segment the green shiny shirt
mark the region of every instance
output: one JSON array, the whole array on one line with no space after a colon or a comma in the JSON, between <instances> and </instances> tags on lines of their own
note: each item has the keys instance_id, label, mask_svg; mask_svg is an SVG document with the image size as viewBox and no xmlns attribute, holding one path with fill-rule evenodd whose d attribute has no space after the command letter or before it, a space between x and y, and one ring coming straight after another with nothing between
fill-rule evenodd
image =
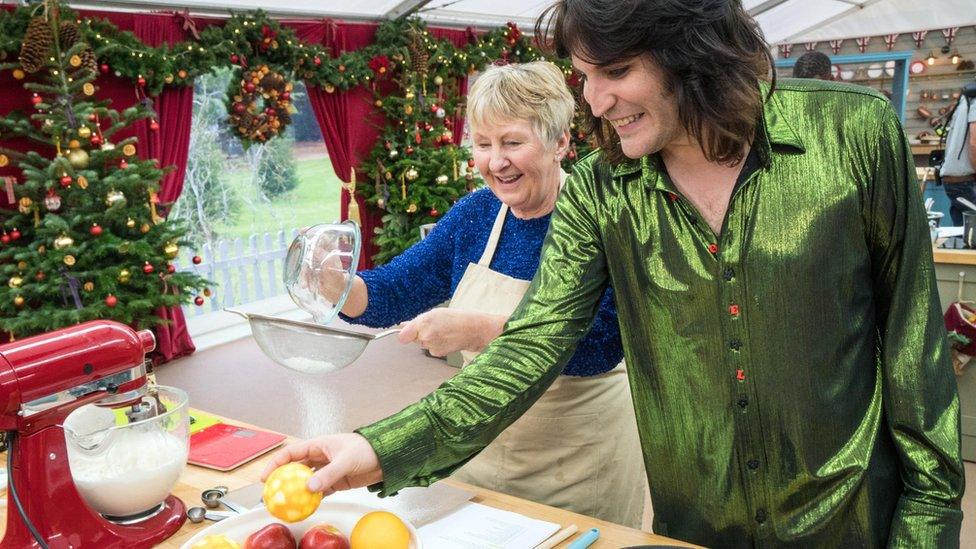
<instances>
[{"instance_id":1,"label":"green shiny shirt","mask_svg":"<svg viewBox=\"0 0 976 549\"><path fill-rule=\"evenodd\" d=\"M374 488L388 495L408 485L426 485L450 474L526 410L556 377L589 327L605 285L613 284L655 516L654 532L710 546L773 546L783 544L824 547L958 547L963 485L958 400L936 291L931 246L911 155L898 119L885 98L865 88L812 81L782 80L766 106L754 146L761 164L734 189L721 234L715 235L652 157L610 168L593 155L580 162L557 203L537 273L526 296L501 335L472 364L419 403L361 430L380 458L385 480Z\"/></svg>"}]
</instances>

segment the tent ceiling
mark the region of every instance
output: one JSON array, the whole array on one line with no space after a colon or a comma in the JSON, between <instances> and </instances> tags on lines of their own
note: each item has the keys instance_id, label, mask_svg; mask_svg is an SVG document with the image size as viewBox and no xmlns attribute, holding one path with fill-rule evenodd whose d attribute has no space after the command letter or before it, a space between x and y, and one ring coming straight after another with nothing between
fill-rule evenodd
<instances>
[{"instance_id":1,"label":"tent ceiling","mask_svg":"<svg viewBox=\"0 0 976 549\"><path fill-rule=\"evenodd\" d=\"M976 0L742 0L744 6L758 21L770 43L820 41L829 39L879 35L976 24ZM337 0L301 3L291 0L111 0L105 1L83 0L71 4L100 9L120 8L132 10L189 8L193 13L225 13L229 10L262 9L279 16L333 17L342 19L373 20L396 16L412 9L420 9L419 14L433 24L461 27L472 26L483 28L497 26L511 20L527 31L532 29L535 19L549 4L551 0ZM15 3L15 0L0 0L0 3Z\"/></svg>"}]
</instances>

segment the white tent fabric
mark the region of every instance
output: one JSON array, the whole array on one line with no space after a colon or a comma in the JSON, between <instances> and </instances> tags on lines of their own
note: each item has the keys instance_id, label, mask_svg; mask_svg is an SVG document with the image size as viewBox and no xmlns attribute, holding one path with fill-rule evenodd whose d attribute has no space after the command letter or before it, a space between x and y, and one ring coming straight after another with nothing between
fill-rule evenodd
<instances>
[{"instance_id":1,"label":"white tent fabric","mask_svg":"<svg viewBox=\"0 0 976 549\"><path fill-rule=\"evenodd\" d=\"M743 5L758 21L770 43L799 43L972 25L976 24L976 0L743 0ZM322 0L307 2L291 0L130 0L84 1L71 2L75 6L102 9L120 8L133 10L190 8L191 12L211 14L226 13L230 10L263 9L275 15L288 16L332 17L341 19L374 20L395 16L419 7L419 14L431 23L442 26L490 28L512 21L527 31L531 30L536 17L550 4L550 0ZM12 0L0 0L0 3L13 3Z\"/></svg>"}]
</instances>

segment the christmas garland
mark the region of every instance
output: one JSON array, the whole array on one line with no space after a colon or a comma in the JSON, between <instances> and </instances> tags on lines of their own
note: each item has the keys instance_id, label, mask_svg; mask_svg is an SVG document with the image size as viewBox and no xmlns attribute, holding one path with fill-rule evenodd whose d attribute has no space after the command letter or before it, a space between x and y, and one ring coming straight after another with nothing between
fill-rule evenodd
<instances>
[{"instance_id":1,"label":"christmas garland","mask_svg":"<svg viewBox=\"0 0 976 549\"><path fill-rule=\"evenodd\" d=\"M481 184L471 168L469 151L453 144L453 133L463 131L452 123L464 111L463 97L458 93L460 80L494 62L525 62L545 58L513 22L479 36L470 31L469 43L459 47L446 40L433 39L420 18L386 20L377 27L374 44L333 58L323 46L301 42L293 31L259 10L235 14L222 25L212 25L198 32L188 16L185 25L195 37L179 44L148 47L133 35L104 20L78 16L63 8L75 21L80 35L92 46L101 74L111 73L134 81L142 94L156 95L166 86L190 86L195 78L218 67L234 67L239 73L228 92L227 113L245 147L275 137L287 127L292 109L289 99L291 80L300 79L331 94L362 85L372 90L375 106L388 120L368 159L358 167L369 178L352 187L370 205L384 211L383 227L376 231L375 240L382 250L374 259L383 263L419 239L418 226L436 221L460 196ZM19 55L29 25L31 6L0 12L0 61ZM588 135L574 126L572 147L563 166L568 169L576 158L589 150ZM567 60L552 60L561 67L571 87L579 83ZM14 69L14 77L24 78L23 70ZM81 61L94 63L90 57Z\"/></svg>"}]
</instances>

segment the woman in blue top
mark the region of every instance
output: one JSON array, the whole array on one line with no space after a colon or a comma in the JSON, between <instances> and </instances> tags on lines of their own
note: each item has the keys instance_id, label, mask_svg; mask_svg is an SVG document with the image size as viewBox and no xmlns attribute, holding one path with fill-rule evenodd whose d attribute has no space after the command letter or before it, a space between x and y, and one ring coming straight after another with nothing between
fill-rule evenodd
<instances>
[{"instance_id":1,"label":"woman in blue top","mask_svg":"<svg viewBox=\"0 0 976 549\"><path fill-rule=\"evenodd\" d=\"M460 350L467 361L499 335L537 270L541 248L561 186L560 162L568 149L574 101L558 68L544 61L519 65L494 66L485 71L470 89L467 110L476 167L489 185L459 200L426 238L384 266L360 273L342 310L345 321L382 328L409 320L398 337L403 344L415 341L436 357ZM560 377L532 408L478 455L453 474L455 478L487 488L639 528L643 505L643 478L635 420L625 368L620 364L623 354L612 291L608 287L590 331L582 340ZM450 299L449 308L435 307Z\"/></svg>"}]
</instances>

